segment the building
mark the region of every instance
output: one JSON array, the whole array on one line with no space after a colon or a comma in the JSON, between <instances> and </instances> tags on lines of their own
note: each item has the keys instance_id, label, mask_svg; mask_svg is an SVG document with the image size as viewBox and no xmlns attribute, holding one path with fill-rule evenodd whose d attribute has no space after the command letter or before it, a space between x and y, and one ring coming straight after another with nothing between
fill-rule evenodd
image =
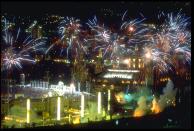
<instances>
[{"instance_id":1,"label":"building","mask_svg":"<svg viewBox=\"0 0 194 131\"><path fill-rule=\"evenodd\" d=\"M116 87L129 86L130 88L134 88L138 86L145 86L146 84L146 82L144 70L144 65L141 58L125 58L127 59L122 60L124 59L118 61L119 65L118 66L115 62L112 67L113 68L107 68L105 71L105 72L100 73L93 81L99 88L102 87Z\"/></svg>"},{"instance_id":2,"label":"building","mask_svg":"<svg viewBox=\"0 0 194 131\"><path fill-rule=\"evenodd\" d=\"M39 22L35 21L28 27L30 28L26 29L26 32L31 33L33 39L41 38L43 36L42 33L43 33L42 26L41 26L37 24Z\"/></svg>"},{"instance_id":3,"label":"building","mask_svg":"<svg viewBox=\"0 0 194 131\"><path fill-rule=\"evenodd\" d=\"M30 82L31 88L37 88L48 89L49 87L49 83L46 81L34 81L36 80Z\"/></svg>"},{"instance_id":4,"label":"building","mask_svg":"<svg viewBox=\"0 0 194 131\"><path fill-rule=\"evenodd\" d=\"M20 74L20 85L25 85L25 74Z\"/></svg>"},{"instance_id":5,"label":"building","mask_svg":"<svg viewBox=\"0 0 194 131\"><path fill-rule=\"evenodd\" d=\"M70 86L64 85L65 84L61 81L59 81L57 85L50 85L50 89L54 90L55 91L60 95L61 94L62 95L68 93L75 93L76 91L75 87L73 83L70 84Z\"/></svg>"},{"instance_id":6,"label":"building","mask_svg":"<svg viewBox=\"0 0 194 131\"><path fill-rule=\"evenodd\" d=\"M107 63L107 61L109 61L109 64L105 65L106 64L102 65L104 66L100 73L95 75L97 76L91 81L96 85L96 89L99 90L101 90L106 89L104 90L110 89L121 90L126 89L122 87L128 87L133 90L134 89L139 88L137 87L147 86L152 82L147 80L154 78L152 73L151 76L148 76L147 71L152 69L148 67L150 65L144 65L144 61L142 57L140 56L139 51L137 46L136 45L135 52L133 55L124 56L116 58L115 60L104 60L104 63Z\"/></svg>"},{"instance_id":7,"label":"building","mask_svg":"<svg viewBox=\"0 0 194 131\"><path fill-rule=\"evenodd\" d=\"M42 26L37 25L33 27L31 33L32 33L32 37L36 39L37 38L41 38L43 36L42 33Z\"/></svg>"}]
</instances>

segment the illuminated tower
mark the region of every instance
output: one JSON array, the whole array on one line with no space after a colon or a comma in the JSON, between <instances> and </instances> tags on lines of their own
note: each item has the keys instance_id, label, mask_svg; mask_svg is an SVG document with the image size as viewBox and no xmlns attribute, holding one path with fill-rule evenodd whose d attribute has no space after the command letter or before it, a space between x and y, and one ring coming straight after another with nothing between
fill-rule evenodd
<instances>
[{"instance_id":1,"label":"illuminated tower","mask_svg":"<svg viewBox=\"0 0 194 131\"><path fill-rule=\"evenodd\" d=\"M42 36L42 26L36 25L35 24L32 28L31 32L32 36L34 39L41 38Z\"/></svg>"},{"instance_id":2,"label":"illuminated tower","mask_svg":"<svg viewBox=\"0 0 194 131\"><path fill-rule=\"evenodd\" d=\"M42 37L42 26L38 26L37 33L37 37L40 38Z\"/></svg>"},{"instance_id":3,"label":"illuminated tower","mask_svg":"<svg viewBox=\"0 0 194 131\"><path fill-rule=\"evenodd\" d=\"M95 74L97 74L101 72L102 72L103 67L102 62L102 51L100 48L99 53L99 54L96 59L95 70Z\"/></svg>"},{"instance_id":4,"label":"illuminated tower","mask_svg":"<svg viewBox=\"0 0 194 131\"><path fill-rule=\"evenodd\" d=\"M73 80L76 84L76 86L77 88L79 84L79 89L80 87L81 91L86 90L82 88L84 87L85 89L85 86L82 86L85 84L89 77L88 72L88 68L87 70L86 63L84 61L84 54L82 53L80 53L80 56L76 58L76 60L73 65L72 73L71 78L72 76L72 82Z\"/></svg>"},{"instance_id":5,"label":"illuminated tower","mask_svg":"<svg viewBox=\"0 0 194 131\"><path fill-rule=\"evenodd\" d=\"M152 87L153 85L153 75L154 77L153 70L153 62L152 58L151 53L149 50L145 55L145 59L147 59L148 60L147 65L146 63L144 70L145 68L145 83L147 87Z\"/></svg>"},{"instance_id":6,"label":"illuminated tower","mask_svg":"<svg viewBox=\"0 0 194 131\"><path fill-rule=\"evenodd\" d=\"M49 83L50 79L50 72L48 71L45 72L44 80Z\"/></svg>"},{"instance_id":7,"label":"illuminated tower","mask_svg":"<svg viewBox=\"0 0 194 131\"><path fill-rule=\"evenodd\" d=\"M25 85L25 74L20 74L20 83L21 85Z\"/></svg>"},{"instance_id":8,"label":"illuminated tower","mask_svg":"<svg viewBox=\"0 0 194 131\"><path fill-rule=\"evenodd\" d=\"M102 56L102 49L100 49L99 52L98 58L100 58L101 60Z\"/></svg>"}]
</instances>

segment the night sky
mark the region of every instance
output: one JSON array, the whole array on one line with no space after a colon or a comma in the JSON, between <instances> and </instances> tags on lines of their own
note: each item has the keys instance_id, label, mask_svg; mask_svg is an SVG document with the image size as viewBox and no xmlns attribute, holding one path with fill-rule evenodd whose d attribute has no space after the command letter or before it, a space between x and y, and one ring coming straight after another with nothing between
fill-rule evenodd
<instances>
[{"instance_id":1,"label":"night sky","mask_svg":"<svg viewBox=\"0 0 194 131\"><path fill-rule=\"evenodd\" d=\"M16 2L12 1L7 2L3 1L5 2L1 2L1 7L2 13L7 13L12 15L37 16L41 16L47 14L55 14L64 16L68 15L69 16L73 16L85 19L86 18L91 17L94 15L101 15L106 12L109 16L112 13L115 15L118 13L124 13L126 9L128 12L129 16L134 17L139 17L141 12L145 17L146 17L150 19L154 19L160 11L169 12L177 12L181 9L187 16L190 16L191 10L191 3L188 1L164 1L166 2L159 1L155 2L151 1L131 1L133 2L125 1L104 1L106 2L100 1L95 1L91 2L87 1L63 1L65 2L59 1L54 1L56 2L50 1L45 2L43 1L40 2L36 1L37 2L29 1L31 2L19 1ZM103 10L104 9L110 9L111 10ZM112 10L113 12L109 11Z\"/></svg>"}]
</instances>

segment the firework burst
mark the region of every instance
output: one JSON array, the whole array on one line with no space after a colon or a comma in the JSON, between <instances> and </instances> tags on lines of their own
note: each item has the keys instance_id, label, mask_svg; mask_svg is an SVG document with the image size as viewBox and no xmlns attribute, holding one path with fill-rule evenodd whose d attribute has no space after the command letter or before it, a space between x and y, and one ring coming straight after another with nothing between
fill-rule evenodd
<instances>
[{"instance_id":1,"label":"firework burst","mask_svg":"<svg viewBox=\"0 0 194 131\"><path fill-rule=\"evenodd\" d=\"M60 38L57 42L53 44L47 49L46 53L48 53L55 45L59 45L61 49L60 56L66 49L67 57L69 56L69 51L74 52L75 52L76 56L77 56L80 50L81 50L85 51L83 46L80 42L80 37L81 29L82 25L80 24L80 20L73 17L67 17L61 21L58 28L58 33Z\"/></svg>"},{"instance_id":2,"label":"firework burst","mask_svg":"<svg viewBox=\"0 0 194 131\"><path fill-rule=\"evenodd\" d=\"M179 12L176 16L172 13L167 14L164 23L160 26L159 27L154 35L152 35L152 40L150 43L151 48L149 49L151 53L152 60L154 61L154 69L158 69L162 72L167 72L176 66L177 61L181 61L184 63L190 63L191 59L191 50L190 52L191 44L191 34L189 30L188 31L189 23L189 18L186 17ZM166 16L164 15L166 14L162 13L159 18L161 18L161 16ZM144 54L146 54L146 50L144 50Z\"/></svg>"},{"instance_id":3,"label":"firework burst","mask_svg":"<svg viewBox=\"0 0 194 131\"><path fill-rule=\"evenodd\" d=\"M22 42L18 39L20 35L20 29L17 30L17 35L15 36L14 37L13 32L10 31L8 27L2 32L2 33L3 43L1 52L2 54L1 62L2 66L2 70L9 70L14 67L21 69L22 67L22 62L36 63L35 62L35 60L29 54L33 52L44 51L43 45L45 44L46 40L46 38L32 39L31 36L29 36Z\"/></svg>"},{"instance_id":4,"label":"firework burst","mask_svg":"<svg viewBox=\"0 0 194 131\"><path fill-rule=\"evenodd\" d=\"M89 41L94 41L96 44L94 50L94 51L98 50L102 50L103 54L103 58L107 58L108 57L112 59L112 58L122 56L120 55L126 54L127 51L130 51L125 49L125 44L123 44L122 40L123 38L116 32L112 32L110 28L105 26L104 24L99 24L99 22L97 20L96 16L92 19L94 20L88 20L88 23L86 23L89 27L91 30L93 34L93 38L90 38L86 40Z\"/></svg>"}]
</instances>

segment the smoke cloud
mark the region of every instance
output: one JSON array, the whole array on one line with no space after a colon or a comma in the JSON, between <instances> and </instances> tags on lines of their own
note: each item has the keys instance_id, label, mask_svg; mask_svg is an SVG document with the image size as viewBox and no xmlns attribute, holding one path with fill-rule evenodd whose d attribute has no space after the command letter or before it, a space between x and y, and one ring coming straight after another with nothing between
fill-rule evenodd
<instances>
[{"instance_id":1,"label":"smoke cloud","mask_svg":"<svg viewBox=\"0 0 194 131\"><path fill-rule=\"evenodd\" d=\"M161 95L160 96L158 100L155 98L153 99L152 104L152 112L157 113L158 113L164 110L166 107L174 105L172 106L175 106L175 99L177 91L177 89L174 89L174 85L172 81L170 80L169 80L166 86L163 90L163 94Z\"/></svg>"},{"instance_id":2,"label":"smoke cloud","mask_svg":"<svg viewBox=\"0 0 194 131\"><path fill-rule=\"evenodd\" d=\"M138 103L138 107L137 107L134 112L134 116L137 117L144 116L147 112L149 108L148 107L146 101L146 97L145 96L141 96L138 100L137 105Z\"/></svg>"}]
</instances>

